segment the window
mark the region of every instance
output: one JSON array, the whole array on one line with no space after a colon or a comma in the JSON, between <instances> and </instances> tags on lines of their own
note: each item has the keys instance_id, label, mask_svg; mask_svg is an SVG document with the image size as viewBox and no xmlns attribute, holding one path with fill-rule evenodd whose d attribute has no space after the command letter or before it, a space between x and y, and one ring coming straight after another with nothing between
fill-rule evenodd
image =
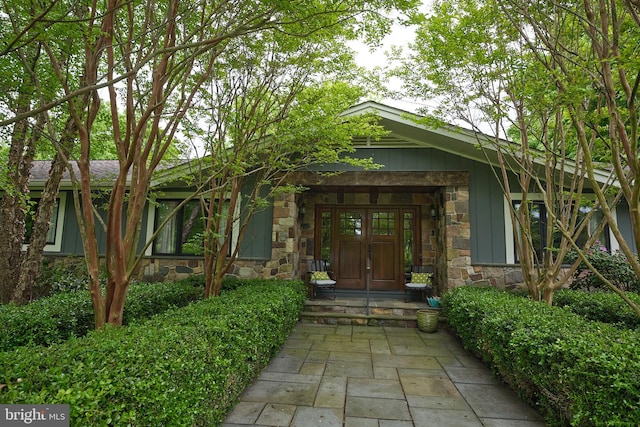
<instances>
[{"instance_id":1,"label":"window","mask_svg":"<svg viewBox=\"0 0 640 427\"><path fill-rule=\"evenodd\" d=\"M321 258L325 260L330 260L331 250L331 224L331 211L323 210L321 213L321 237L320 235L321 247L320 251L321 253Z\"/></svg>"},{"instance_id":2,"label":"window","mask_svg":"<svg viewBox=\"0 0 640 427\"><path fill-rule=\"evenodd\" d=\"M598 210L589 217L588 222L582 233L577 239L578 246L581 247L585 244L589 237L595 233L604 217L604 215L601 210ZM601 246L604 246L611 250L611 243L609 237L609 229L606 225L600 234L597 239L601 244ZM590 207L581 206L578 215L579 223L583 222L586 218L586 215L593 209Z\"/></svg>"},{"instance_id":3,"label":"window","mask_svg":"<svg viewBox=\"0 0 640 427\"><path fill-rule=\"evenodd\" d=\"M411 272L414 261L414 252L415 250L414 245L414 237L416 232L416 228L414 224L414 211L404 212L403 215L404 258L404 266L405 272Z\"/></svg>"},{"instance_id":4,"label":"window","mask_svg":"<svg viewBox=\"0 0 640 427\"><path fill-rule=\"evenodd\" d=\"M40 199L31 199L28 204L28 207L25 219L25 229L24 244L28 244L32 234L36 216L39 206ZM59 201L56 199L52 212L49 224L49 228L46 239L46 244L51 245L55 244L56 239L59 209Z\"/></svg>"},{"instance_id":5,"label":"window","mask_svg":"<svg viewBox=\"0 0 640 427\"><path fill-rule=\"evenodd\" d=\"M63 227L64 223L66 198L66 192L60 192L55 202L52 212L49 224L49 228L46 239L46 244L43 251L50 252L60 252L62 248ZM23 250L25 250L30 240L40 199L40 193L30 193L30 199L28 203L28 208L25 220L25 234L23 242Z\"/></svg>"},{"instance_id":6,"label":"window","mask_svg":"<svg viewBox=\"0 0 640 427\"><path fill-rule=\"evenodd\" d=\"M532 242L538 258L541 261L545 248L553 247L558 247L560 243L562 236L559 231L553 232L553 242L547 242L546 228L548 221L547 208L542 200L534 200L529 202L529 218L531 225ZM589 237L595 233L603 217L602 212L596 211L589 217L588 222L580 235L576 241L577 245L581 247L586 243ZM601 245L611 249L608 228L606 225L601 234L597 239ZM593 208L586 206L579 206L577 227L587 219L587 215ZM512 256L513 262L518 262L517 253L515 247L515 240L512 241ZM514 208L519 209L521 202L514 202Z\"/></svg>"},{"instance_id":7,"label":"window","mask_svg":"<svg viewBox=\"0 0 640 427\"><path fill-rule=\"evenodd\" d=\"M156 205L153 230L157 230L166 219L167 222L160 231L153 244L153 254L160 255L204 256L204 242L206 222L206 213L200 201L196 200L190 201L185 204L171 217L173 213L182 201L178 200L157 200ZM233 246L237 243L234 239L236 233L234 228L238 225L234 223L228 255L230 255ZM226 213L221 220L222 225L226 223ZM223 240L224 236L219 239Z\"/></svg>"},{"instance_id":8,"label":"window","mask_svg":"<svg viewBox=\"0 0 640 427\"><path fill-rule=\"evenodd\" d=\"M372 229L373 235L380 236L393 236L395 233L395 212L373 212L373 219Z\"/></svg>"},{"instance_id":9,"label":"window","mask_svg":"<svg viewBox=\"0 0 640 427\"><path fill-rule=\"evenodd\" d=\"M338 231L340 235L353 235L358 236L362 235L362 212L341 212L339 220L339 231Z\"/></svg>"},{"instance_id":10,"label":"window","mask_svg":"<svg viewBox=\"0 0 640 427\"><path fill-rule=\"evenodd\" d=\"M195 200L189 202L180 208L173 217L169 218L167 223L164 226L154 241L154 253L158 254L175 255L202 255L204 244L205 216L200 201ZM178 200L162 200L157 203L156 212L156 228L160 226L174 211L181 202Z\"/></svg>"}]
</instances>

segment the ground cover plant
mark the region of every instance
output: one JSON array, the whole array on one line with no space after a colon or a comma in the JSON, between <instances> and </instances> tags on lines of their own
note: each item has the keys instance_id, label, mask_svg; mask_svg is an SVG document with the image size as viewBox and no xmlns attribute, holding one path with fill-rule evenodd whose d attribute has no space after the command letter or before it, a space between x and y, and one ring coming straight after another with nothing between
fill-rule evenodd
<instances>
[{"instance_id":1,"label":"ground cover plant","mask_svg":"<svg viewBox=\"0 0 640 427\"><path fill-rule=\"evenodd\" d=\"M531 403L543 414L550 425L596 426L600 425L615 426L640 425L640 333L599 322L590 321L566 309L548 306L528 299L491 288L462 287L455 289L443 296L444 311L451 328L460 338L464 346L483 360L524 399Z\"/></svg>"},{"instance_id":2,"label":"ground cover plant","mask_svg":"<svg viewBox=\"0 0 640 427\"><path fill-rule=\"evenodd\" d=\"M0 351L6 351L24 345L49 345L65 341L71 337L80 337L85 335L95 327L94 313L89 292L85 290L73 292L61 292L49 297L39 299L25 305L6 304L0 306ZM124 324L149 317L173 307L180 307L202 298L203 288L193 285L191 281L173 283L135 283L131 285L123 320Z\"/></svg>"},{"instance_id":3,"label":"ground cover plant","mask_svg":"<svg viewBox=\"0 0 640 427\"><path fill-rule=\"evenodd\" d=\"M236 290L223 292L219 297L206 299L182 308L172 309L149 320L125 327L108 327L104 332L91 332L87 336L49 347L22 347L13 351L0 353L0 403L70 403L71 425L123 425L146 426L156 425L193 426L220 425L240 393L255 377L282 345L296 323L306 298L305 286L299 281L262 280L240 286Z\"/></svg>"}]
</instances>

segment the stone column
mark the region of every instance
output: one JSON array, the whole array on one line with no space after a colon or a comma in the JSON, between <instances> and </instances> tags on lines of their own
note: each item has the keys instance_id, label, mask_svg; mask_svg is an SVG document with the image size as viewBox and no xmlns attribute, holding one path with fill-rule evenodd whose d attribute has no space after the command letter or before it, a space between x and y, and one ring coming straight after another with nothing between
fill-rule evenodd
<instances>
[{"instance_id":1,"label":"stone column","mask_svg":"<svg viewBox=\"0 0 640 427\"><path fill-rule=\"evenodd\" d=\"M272 252L271 259L267 264L265 276L282 279L291 279L295 278L297 273L296 268L299 262L299 233L296 232L297 221L296 221L298 209L294 193L286 193L275 197L273 204Z\"/></svg>"},{"instance_id":2,"label":"stone column","mask_svg":"<svg viewBox=\"0 0 640 427\"><path fill-rule=\"evenodd\" d=\"M471 263L470 239L469 196L469 191L468 186L453 186L445 188L445 222L446 262L447 266L446 273L446 288L451 289L455 287L464 285L469 277L474 272Z\"/></svg>"}]
</instances>

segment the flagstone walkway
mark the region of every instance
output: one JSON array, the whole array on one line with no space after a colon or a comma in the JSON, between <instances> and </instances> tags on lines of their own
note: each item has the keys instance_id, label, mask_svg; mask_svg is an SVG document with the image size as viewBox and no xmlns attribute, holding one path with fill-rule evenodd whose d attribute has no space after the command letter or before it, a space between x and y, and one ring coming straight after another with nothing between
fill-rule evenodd
<instances>
[{"instance_id":1,"label":"flagstone walkway","mask_svg":"<svg viewBox=\"0 0 640 427\"><path fill-rule=\"evenodd\" d=\"M305 324L299 323L280 352L263 371L254 383L244 391L238 404L228 415L223 426L229 427L250 426L325 426L366 427L450 426L531 427L546 425L541 416L497 380L486 366L465 350L451 334L441 328L435 333L425 333L413 328Z\"/></svg>"}]
</instances>

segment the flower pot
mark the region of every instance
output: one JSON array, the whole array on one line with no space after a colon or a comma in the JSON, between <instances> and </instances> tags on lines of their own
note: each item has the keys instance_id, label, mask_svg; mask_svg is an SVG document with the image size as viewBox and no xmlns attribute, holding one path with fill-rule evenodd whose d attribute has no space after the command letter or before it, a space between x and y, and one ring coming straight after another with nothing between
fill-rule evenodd
<instances>
[{"instance_id":1,"label":"flower pot","mask_svg":"<svg viewBox=\"0 0 640 427\"><path fill-rule=\"evenodd\" d=\"M441 309L425 309L421 310L418 310L416 314L417 318L417 322L419 330L432 333L437 331L440 313Z\"/></svg>"}]
</instances>

